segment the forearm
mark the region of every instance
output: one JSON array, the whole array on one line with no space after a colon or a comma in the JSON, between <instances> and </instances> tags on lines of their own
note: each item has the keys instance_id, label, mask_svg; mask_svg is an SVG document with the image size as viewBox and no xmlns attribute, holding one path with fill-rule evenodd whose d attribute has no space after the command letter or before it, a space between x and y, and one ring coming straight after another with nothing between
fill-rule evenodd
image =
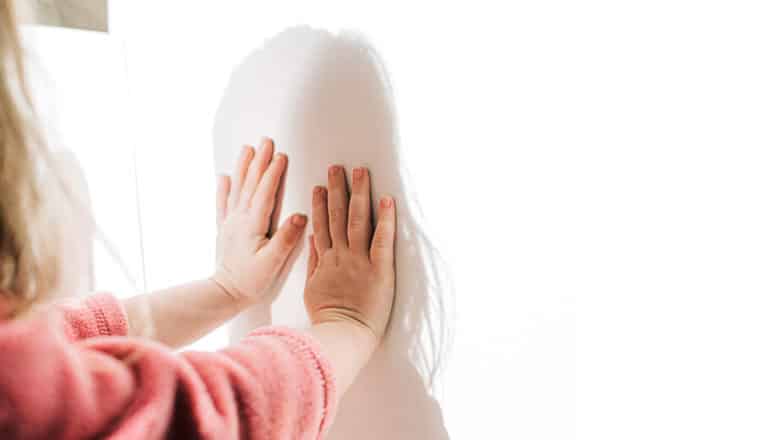
<instances>
[{"instance_id":1,"label":"forearm","mask_svg":"<svg viewBox=\"0 0 770 440\"><path fill-rule=\"evenodd\" d=\"M318 341L326 358L332 366L336 380L338 393L341 397L353 382L360 371L370 359L378 344L378 340L372 332L356 324L343 321L314 324L308 332Z\"/></svg>"},{"instance_id":2,"label":"forearm","mask_svg":"<svg viewBox=\"0 0 770 440\"><path fill-rule=\"evenodd\" d=\"M129 335L150 338L172 347L178 347L191 343L235 316L249 304L236 300L225 291L221 286L211 279L205 279L126 299L123 303L128 319Z\"/></svg>"}]
</instances>

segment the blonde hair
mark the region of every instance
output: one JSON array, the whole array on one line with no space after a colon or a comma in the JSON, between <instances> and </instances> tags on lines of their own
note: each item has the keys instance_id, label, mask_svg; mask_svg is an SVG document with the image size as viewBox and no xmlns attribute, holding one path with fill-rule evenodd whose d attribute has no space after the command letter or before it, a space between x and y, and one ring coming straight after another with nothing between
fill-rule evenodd
<instances>
[{"instance_id":1,"label":"blonde hair","mask_svg":"<svg viewBox=\"0 0 770 440\"><path fill-rule=\"evenodd\" d=\"M54 162L36 127L32 103L25 81L24 55L18 30L16 11L13 0L0 0L0 300L10 300L14 307L14 313L19 314L55 288L59 273L58 236L53 217L54 212L50 189L51 183L50 176L56 176Z\"/></svg>"}]
</instances>

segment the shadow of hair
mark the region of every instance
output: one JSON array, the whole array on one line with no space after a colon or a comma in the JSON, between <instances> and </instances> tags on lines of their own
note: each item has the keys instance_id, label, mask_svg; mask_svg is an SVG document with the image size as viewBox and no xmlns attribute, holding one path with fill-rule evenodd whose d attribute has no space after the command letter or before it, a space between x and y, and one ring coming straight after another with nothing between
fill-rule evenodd
<instances>
[{"instance_id":1,"label":"shadow of hair","mask_svg":"<svg viewBox=\"0 0 770 440\"><path fill-rule=\"evenodd\" d=\"M316 147L306 152L312 157L305 158L305 162L322 166L333 161L351 164L363 163L368 166L372 175L372 191L375 198L384 193L395 195L398 206L398 227L396 253L397 269L397 291L389 331L385 344L389 349L408 350L408 355L430 388L444 364L451 338L450 316L453 292L447 266L425 231L419 202L410 180L401 149L393 89L381 57L363 36L352 32L344 32L337 36L308 28L294 28L275 37L276 42L289 33L296 40L296 33L309 33L308 38L320 38L322 43L313 50L308 69L315 73L296 93L301 94L303 105L292 119L300 121L293 132L309 136ZM345 133L345 140L340 139L337 133ZM330 157L329 151L335 151L336 157Z\"/></svg>"}]
</instances>

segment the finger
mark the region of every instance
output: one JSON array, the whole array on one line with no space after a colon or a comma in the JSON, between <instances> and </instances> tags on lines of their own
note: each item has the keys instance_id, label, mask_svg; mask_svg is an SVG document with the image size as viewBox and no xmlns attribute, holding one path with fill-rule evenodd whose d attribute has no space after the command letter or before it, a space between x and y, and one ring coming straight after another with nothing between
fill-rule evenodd
<instances>
[{"instance_id":1,"label":"finger","mask_svg":"<svg viewBox=\"0 0 770 440\"><path fill-rule=\"evenodd\" d=\"M319 259L315 244L314 236L310 234L308 242L309 248L309 253L307 273L307 281L311 278L318 264Z\"/></svg>"},{"instance_id":2,"label":"finger","mask_svg":"<svg viewBox=\"0 0 770 440\"><path fill-rule=\"evenodd\" d=\"M254 154L254 148L248 145L243 147L236 165L236 168L232 176L231 183L231 188L227 204L232 209L237 206L239 199L242 186L245 177Z\"/></svg>"},{"instance_id":3,"label":"finger","mask_svg":"<svg viewBox=\"0 0 770 440\"><path fill-rule=\"evenodd\" d=\"M347 232L351 250L366 254L369 248L371 236L371 209L370 186L368 170L365 168L353 168L352 177L352 188L350 200L348 224Z\"/></svg>"},{"instance_id":4,"label":"finger","mask_svg":"<svg viewBox=\"0 0 770 440\"><path fill-rule=\"evenodd\" d=\"M254 195L252 202L252 211L256 218L256 232L260 235L267 235L270 227L270 223L272 215L276 202L276 194L287 165L287 158L285 154L279 153L272 161L265 172Z\"/></svg>"},{"instance_id":5,"label":"finger","mask_svg":"<svg viewBox=\"0 0 770 440\"><path fill-rule=\"evenodd\" d=\"M333 247L347 247L347 218L348 198L347 187L344 168L339 165L334 165L329 168L328 177L328 193L329 229Z\"/></svg>"},{"instance_id":6,"label":"finger","mask_svg":"<svg viewBox=\"0 0 770 440\"><path fill-rule=\"evenodd\" d=\"M275 198L275 205L274 205L270 220L270 228L268 234L270 236L274 235L277 230L281 216L286 188L286 179L288 172L288 162L287 164L287 168L284 172L282 177L280 180L277 192Z\"/></svg>"},{"instance_id":7,"label":"finger","mask_svg":"<svg viewBox=\"0 0 770 440\"><path fill-rule=\"evenodd\" d=\"M331 243L329 231L328 209L327 202L328 196L326 187L321 186L315 186L312 198L312 219L314 240L316 251L320 254L331 247Z\"/></svg>"},{"instance_id":8,"label":"finger","mask_svg":"<svg viewBox=\"0 0 770 440\"><path fill-rule=\"evenodd\" d=\"M307 221L307 216L299 214L294 214L283 223L265 247L265 252L268 257L269 264L274 269L279 269L284 263L299 242L301 236Z\"/></svg>"},{"instance_id":9,"label":"finger","mask_svg":"<svg viewBox=\"0 0 770 440\"><path fill-rule=\"evenodd\" d=\"M248 208L256 191L261 179L271 162L274 152L274 145L271 139L265 138L259 148L256 152L254 158L248 168L248 171L242 187L239 202L244 209Z\"/></svg>"},{"instance_id":10,"label":"finger","mask_svg":"<svg viewBox=\"0 0 770 440\"><path fill-rule=\"evenodd\" d=\"M395 203L392 197L386 196L380 199L377 224L372 241L370 253L371 260L376 266L383 267L392 267L394 263L394 247L396 226Z\"/></svg>"},{"instance_id":11,"label":"finger","mask_svg":"<svg viewBox=\"0 0 770 440\"><path fill-rule=\"evenodd\" d=\"M217 179L216 209L217 211L217 226L220 226L227 214L227 201L229 194L231 181L229 176L225 175L219 175Z\"/></svg>"}]
</instances>

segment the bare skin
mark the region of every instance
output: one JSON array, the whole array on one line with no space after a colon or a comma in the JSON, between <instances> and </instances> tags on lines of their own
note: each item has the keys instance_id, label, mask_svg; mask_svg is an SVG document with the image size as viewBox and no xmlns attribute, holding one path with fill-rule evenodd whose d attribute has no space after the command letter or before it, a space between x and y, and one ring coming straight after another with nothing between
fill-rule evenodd
<instances>
[{"instance_id":1,"label":"bare skin","mask_svg":"<svg viewBox=\"0 0 770 440\"><path fill-rule=\"evenodd\" d=\"M217 262L215 272L211 277L156 292L136 296L122 302L129 318L129 335L151 338L175 348L191 342L230 319L247 307L270 307L269 290L301 236L308 219L304 215L294 214L280 226L272 237L268 235L281 180L287 165L287 156L275 153L272 141L267 138L258 149L244 147L233 176L220 176L217 197ZM319 343L326 358L333 366L339 396L345 392L381 342L386 330L393 303L395 286L394 250L396 223L394 200L388 196L380 199L376 229L372 227L369 173L365 168L353 169L352 194L348 194L344 168L332 165L329 170L328 187L317 187L313 194L313 234L310 238L311 249L305 292L305 303L312 325L308 331ZM0 313L4 312L5 302L0 300Z\"/></svg>"},{"instance_id":2,"label":"bare skin","mask_svg":"<svg viewBox=\"0 0 770 440\"><path fill-rule=\"evenodd\" d=\"M334 370L339 394L344 394L381 342L391 313L395 286L394 252L395 232L395 207L392 197L381 198L376 230L372 228L369 171L359 167L353 171L352 194L348 195L344 169L334 165L329 172L328 189L319 186L313 193L313 235L309 238L312 247L305 291L306 308L313 326L308 331L318 342ZM270 141L256 152L244 149L231 185L230 178L221 178L218 194L218 215L217 270L211 278L128 300L126 304L134 334L150 326L154 338L173 346L187 343L219 325L249 306L270 307L267 292L298 240L306 221L303 215L294 215L282 225L272 238L267 237L279 183L286 166L286 157L274 155Z\"/></svg>"},{"instance_id":3,"label":"bare skin","mask_svg":"<svg viewBox=\"0 0 770 440\"><path fill-rule=\"evenodd\" d=\"M244 147L232 176L219 176L217 196L217 262L215 272L210 278L131 298L124 302L132 335L149 337L174 347L190 343L232 318L247 307L269 307L268 291L291 252L298 243L307 221L304 215L294 214L280 227L272 237L268 237L270 222L276 203L276 196L289 159L283 154L274 154L274 143L267 138L258 149L248 146Z\"/></svg>"},{"instance_id":4,"label":"bare skin","mask_svg":"<svg viewBox=\"0 0 770 440\"><path fill-rule=\"evenodd\" d=\"M348 196L344 169L340 165L329 168L328 190L324 187L314 188L312 211L313 234L310 239L311 249L305 293L306 308L313 326L311 332L322 342L336 370L340 389L345 391L368 360L383 338L391 312L395 290L394 246L395 240L395 207L393 199L387 196L380 200L376 230L372 231L369 171L361 167L353 170L352 194Z\"/></svg>"},{"instance_id":5,"label":"bare skin","mask_svg":"<svg viewBox=\"0 0 770 440\"><path fill-rule=\"evenodd\" d=\"M381 339L385 331L393 301L395 281L393 250L395 230L395 209L391 197L384 197L380 202L380 215L376 231L372 231L369 175L365 168L353 169L352 194L348 196L344 168L333 165L329 171L329 189L316 186L313 196L313 235L305 297L307 310L312 323L340 320L350 320L370 331L375 339Z\"/></svg>"}]
</instances>

